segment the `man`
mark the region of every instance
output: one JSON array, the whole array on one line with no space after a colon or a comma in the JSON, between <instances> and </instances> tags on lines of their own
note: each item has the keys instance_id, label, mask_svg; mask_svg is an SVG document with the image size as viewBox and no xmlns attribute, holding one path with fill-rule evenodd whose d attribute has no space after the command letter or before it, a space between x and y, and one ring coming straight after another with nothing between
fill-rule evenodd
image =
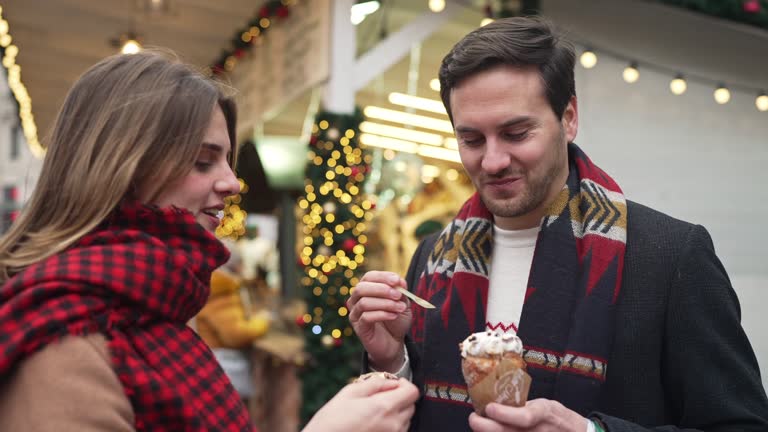
<instances>
[{"instance_id":1,"label":"man","mask_svg":"<svg viewBox=\"0 0 768 432\"><path fill-rule=\"evenodd\" d=\"M527 18L497 20L466 35L444 59L440 70L441 96L456 132L461 160L477 191L442 232L423 241L413 256L406 280L387 272L367 272L349 299L350 321L367 351L367 367L411 377L424 394L411 425L414 431L620 431L768 431L768 405L754 354L741 326L738 301L706 230L625 199L618 185L573 143L579 126L574 80L574 50L544 20ZM461 372L458 343L471 333L488 329L516 332L525 344L524 355L532 381L528 404L521 408L490 404L485 418L473 413ZM410 308L395 287L407 287L435 305L437 309Z\"/></svg>"}]
</instances>

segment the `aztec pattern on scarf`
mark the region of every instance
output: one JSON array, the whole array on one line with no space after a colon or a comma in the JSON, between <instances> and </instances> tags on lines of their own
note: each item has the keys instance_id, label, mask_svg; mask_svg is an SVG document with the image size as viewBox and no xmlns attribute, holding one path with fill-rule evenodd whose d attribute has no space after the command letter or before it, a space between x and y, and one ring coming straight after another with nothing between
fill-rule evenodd
<instances>
[{"instance_id":1,"label":"aztec pattern on scarf","mask_svg":"<svg viewBox=\"0 0 768 432\"><path fill-rule=\"evenodd\" d=\"M108 340L113 366L133 407L136 429L140 431L200 431L223 430L251 431L247 411L208 347L186 324L204 305L208 297L211 272L226 261L229 253L220 242L197 223L190 212L176 208L160 209L135 203L123 203L108 220L67 250L29 267L4 284L0 291L0 376L5 376L26 357L67 335L104 334Z\"/></svg>"},{"instance_id":2,"label":"aztec pattern on scarf","mask_svg":"<svg viewBox=\"0 0 768 432\"><path fill-rule=\"evenodd\" d=\"M528 282L518 333L524 343L524 355L532 381L529 399L544 397L557 400L576 411L586 415L594 404L605 376L613 338L614 310L620 287L626 241L627 212L625 199L618 185L589 159L575 144L569 144L569 176L565 186L542 220ZM439 306L433 311L414 306L414 319L411 336L421 354L426 401L457 403L467 405L469 401L461 373L458 343L471 333L485 330L490 266L493 242L493 217L476 192L464 205L455 219L440 234L417 286L416 294Z\"/></svg>"}]
</instances>

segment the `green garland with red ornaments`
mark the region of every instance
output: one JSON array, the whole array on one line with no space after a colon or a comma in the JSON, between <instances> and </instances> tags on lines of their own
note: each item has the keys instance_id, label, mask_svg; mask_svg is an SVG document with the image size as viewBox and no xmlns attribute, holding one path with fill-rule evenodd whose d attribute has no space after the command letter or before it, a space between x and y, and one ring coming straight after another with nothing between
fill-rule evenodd
<instances>
[{"instance_id":1,"label":"green garland with red ornaments","mask_svg":"<svg viewBox=\"0 0 768 432\"><path fill-rule=\"evenodd\" d=\"M768 0L656 0L662 3L683 8L716 17L759 27L764 29L768 29Z\"/></svg>"},{"instance_id":2,"label":"green garland with red ornaments","mask_svg":"<svg viewBox=\"0 0 768 432\"><path fill-rule=\"evenodd\" d=\"M225 72L230 72L238 60L242 58L249 50L253 46L259 43L260 39L266 35L275 22L279 22L290 16L291 9L297 2L302 0L270 0L263 4L259 9L254 17L243 27L237 31L231 40L228 48L224 49L216 61L210 66L211 72L215 75L219 75Z\"/></svg>"}]
</instances>

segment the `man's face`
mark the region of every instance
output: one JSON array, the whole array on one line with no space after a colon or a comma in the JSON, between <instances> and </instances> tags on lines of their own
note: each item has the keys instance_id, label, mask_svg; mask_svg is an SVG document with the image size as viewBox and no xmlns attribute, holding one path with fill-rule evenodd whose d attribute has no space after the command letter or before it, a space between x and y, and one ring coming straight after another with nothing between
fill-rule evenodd
<instances>
[{"instance_id":1,"label":"man's face","mask_svg":"<svg viewBox=\"0 0 768 432\"><path fill-rule=\"evenodd\" d=\"M549 203L553 201L565 183L568 174L567 143L575 139L578 121L575 97L568 104L561 120L558 120L547 100L538 71L535 67L520 68L500 65L467 78L451 91L450 104L461 160L484 203L495 217L495 222L501 229L516 229L531 228L538 225Z\"/></svg>"}]
</instances>

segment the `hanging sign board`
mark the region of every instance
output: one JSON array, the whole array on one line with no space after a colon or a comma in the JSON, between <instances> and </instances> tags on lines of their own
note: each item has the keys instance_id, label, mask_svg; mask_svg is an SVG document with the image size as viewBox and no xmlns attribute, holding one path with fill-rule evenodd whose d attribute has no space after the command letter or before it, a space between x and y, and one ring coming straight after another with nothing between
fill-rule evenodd
<instances>
[{"instance_id":1,"label":"hanging sign board","mask_svg":"<svg viewBox=\"0 0 768 432\"><path fill-rule=\"evenodd\" d=\"M236 90L236 99L238 107L238 140L250 137L255 125L275 117L284 106L303 93L328 79L330 66L330 50L331 0L302 0L292 7L288 18L273 21L271 27L236 65L230 74L231 83Z\"/></svg>"}]
</instances>

